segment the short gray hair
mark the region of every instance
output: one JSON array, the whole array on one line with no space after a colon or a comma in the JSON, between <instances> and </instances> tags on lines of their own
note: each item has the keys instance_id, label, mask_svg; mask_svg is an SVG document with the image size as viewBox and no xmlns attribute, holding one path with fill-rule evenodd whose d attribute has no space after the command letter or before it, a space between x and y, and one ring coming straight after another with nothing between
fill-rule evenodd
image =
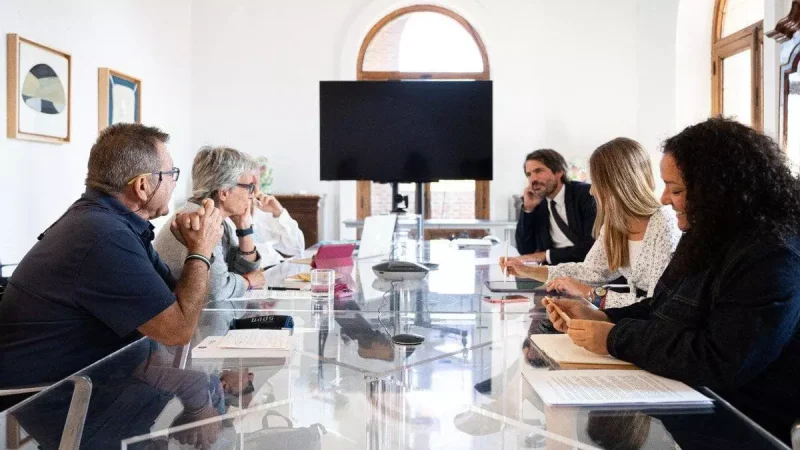
<instances>
[{"instance_id":1,"label":"short gray hair","mask_svg":"<svg viewBox=\"0 0 800 450\"><path fill-rule=\"evenodd\" d=\"M216 195L219 191L234 188L239 182L239 178L246 173L258 170L259 166L253 158L244 153L229 147L217 147L205 146L200 149L195 157L192 168L193 190L191 200L198 202L206 198L212 198L216 199Z\"/></svg>"},{"instance_id":2,"label":"short gray hair","mask_svg":"<svg viewBox=\"0 0 800 450\"><path fill-rule=\"evenodd\" d=\"M91 150L89 156L86 186L109 194L121 192L130 180L141 174L161 171L161 162L157 146L158 142L165 143L169 140L169 135L155 127L150 127L139 124L117 124L108 127L101 132Z\"/></svg>"}]
</instances>

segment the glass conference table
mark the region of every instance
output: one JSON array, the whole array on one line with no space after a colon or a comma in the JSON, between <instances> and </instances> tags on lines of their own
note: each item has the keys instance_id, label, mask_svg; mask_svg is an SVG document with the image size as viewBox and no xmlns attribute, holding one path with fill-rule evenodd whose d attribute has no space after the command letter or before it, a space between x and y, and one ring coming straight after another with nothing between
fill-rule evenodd
<instances>
[{"instance_id":1,"label":"glass conference table","mask_svg":"<svg viewBox=\"0 0 800 450\"><path fill-rule=\"evenodd\" d=\"M757 449L788 448L709 391L703 391L716 400L712 408L683 410L657 407L648 410L550 407L542 403L525 379L544 371L558 369L529 344L529 333L552 332L536 296L519 303L495 304L483 300L485 280L503 279L495 261L505 252L504 244L490 248L459 249L446 242L432 242L407 254L424 253L425 259L441 264L424 282L384 284L369 270L374 261L336 270L353 290L353 297L328 301L247 299L205 310L191 346L167 348L144 337L0 415L0 430L6 437L0 448L78 448L185 449L191 448L314 449L538 448L543 449L644 448L660 449L727 448ZM290 314L295 322L290 351L274 351L256 358L198 358L190 351L205 337L225 334L231 319L266 314ZM285 263L266 272L271 286L282 282L290 275L310 270L306 265ZM414 347L393 345L390 336L410 332L426 337L421 345Z\"/></svg>"}]
</instances>

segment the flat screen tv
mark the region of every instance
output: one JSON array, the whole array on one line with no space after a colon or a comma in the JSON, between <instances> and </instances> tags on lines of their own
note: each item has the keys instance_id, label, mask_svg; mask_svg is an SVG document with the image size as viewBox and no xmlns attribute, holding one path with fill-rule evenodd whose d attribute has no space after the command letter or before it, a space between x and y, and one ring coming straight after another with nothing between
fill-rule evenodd
<instances>
[{"instance_id":1,"label":"flat screen tv","mask_svg":"<svg viewBox=\"0 0 800 450\"><path fill-rule=\"evenodd\" d=\"M322 81L320 85L320 180L367 180L381 182L428 182L440 180L492 180L492 115L492 81L365 81L349 82Z\"/></svg>"}]
</instances>

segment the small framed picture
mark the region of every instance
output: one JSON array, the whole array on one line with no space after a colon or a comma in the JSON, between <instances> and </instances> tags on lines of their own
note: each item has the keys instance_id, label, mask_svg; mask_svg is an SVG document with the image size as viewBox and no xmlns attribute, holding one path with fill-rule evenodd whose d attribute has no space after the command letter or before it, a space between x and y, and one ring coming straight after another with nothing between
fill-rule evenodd
<instances>
[{"instance_id":1,"label":"small framed picture","mask_svg":"<svg viewBox=\"0 0 800 450\"><path fill-rule=\"evenodd\" d=\"M142 83L140 79L122 73L108 68L98 68L98 131L117 123L141 123L141 105Z\"/></svg>"},{"instance_id":2,"label":"small framed picture","mask_svg":"<svg viewBox=\"0 0 800 450\"><path fill-rule=\"evenodd\" d=\"M9 138L31 140L62 144L70 142L71 108L71 54L31 41L13 33L7 35L7 134Z\"/></svg>"}]
</instances>

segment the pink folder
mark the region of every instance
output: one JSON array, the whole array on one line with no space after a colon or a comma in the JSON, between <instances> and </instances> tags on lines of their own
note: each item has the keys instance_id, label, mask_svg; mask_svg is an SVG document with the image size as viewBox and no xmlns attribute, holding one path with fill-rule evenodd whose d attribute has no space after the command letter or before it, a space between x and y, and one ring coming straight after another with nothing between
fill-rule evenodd
<instances>
[{"instance_id":1,"label":"pink folder","mask_svg":"<svg viewBox=\"0 0 800 450\"><path fill-rule=\"evenodd\" d=\"M333 269L341 267L348 267L353 266L352 254L355 248L355 244L350 243L346 244L331 244L321 246L316 254L312 259L312 268L328 268Z\"/></svg>"}]
</instances>

